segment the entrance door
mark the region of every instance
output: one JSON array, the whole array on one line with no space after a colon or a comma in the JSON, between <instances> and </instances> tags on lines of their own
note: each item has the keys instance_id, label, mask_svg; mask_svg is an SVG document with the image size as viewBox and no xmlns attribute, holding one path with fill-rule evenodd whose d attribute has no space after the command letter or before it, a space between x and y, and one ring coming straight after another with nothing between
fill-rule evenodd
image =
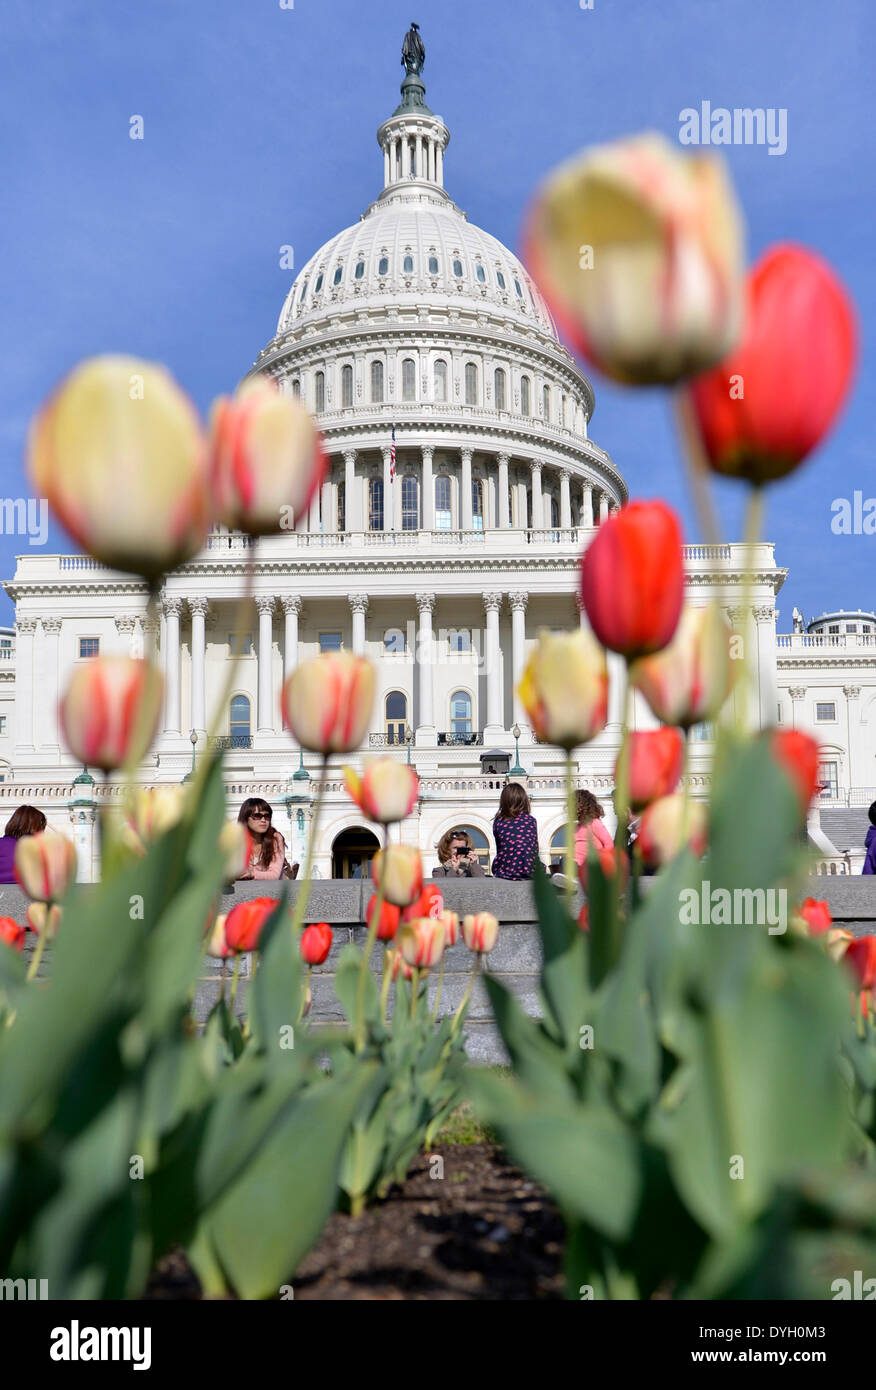
<instances>
[{"instance_id":1,"label":"entrance door","mask_svg":"<svg viewBox=\"0 0 876 1390\"><path fill-rule=\"evenodd\" d=\"M353 827L344 831L334 840L332 848L332 878L370 878L370 861L379 848L378 839L372 832L363 827Z\"/></svg>"}]
</instances>

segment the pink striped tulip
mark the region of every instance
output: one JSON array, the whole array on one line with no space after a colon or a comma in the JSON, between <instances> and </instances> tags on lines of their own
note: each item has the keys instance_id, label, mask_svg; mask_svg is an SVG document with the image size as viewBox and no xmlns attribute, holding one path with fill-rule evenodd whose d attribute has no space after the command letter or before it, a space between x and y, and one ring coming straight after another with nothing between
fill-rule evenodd
<instances>
[{"instance_id":1,"label":"pink striped tulip","mask_svg":"<svg viewBox=\"0 0 876 1390\"><path fill-rule=\"evenodd\" d=\"M416 803L419 792L419 781L415 770L407 764L390 757L365 760L361 776L351 767L344 768L344 778L348 793L356 804L369 819L384 824L399 822L407 817Z\"/></svg>"},{"instance_id":2,"label":"pink striped tulip","mask_svg":"<svg viewBox=\"0 0 876 1390\"><path fill-rule=\"evenodd\" d=\"M76 850L72 841L52 830L45 830L38 834L21 838L16 845L14 860L14 872L16 881L28 897L38 902L55 903L63 898L74 880L77 866Z\"/></svg>"},{"instance_id":3,"label":"pink striped tulip","mask_svg":"<svg viewBox=\"0 0 876 1390\"><path fill-rule=\"evenodd\" d=\"M731 692L737 668L731 657L732 631L715 603L700 607L685 607L672 642L660 652L642 658L632 667L631 680L647 701L655 715L664 723L686 729L705 720L716 718Z\"/></svg>"},{"instance_id":4,"label":"pink striped tulip","mask_svg":"<svg viewBox=\"0 0 876 1390\"><path fill-rule=\"evenodd\" d=\"M477 914L465 916L462 923L462 934L465 945L470 950L480 955L490 953L494 948L498 940L499 924L497 918L489 913L483 912Z\"/></svg>"},{"instance_id":5,"label":"pink striped tulip","mask_svg":"<svg viewBox=\"0 0 876 1390\"><path fill-rule=\"evenodd\" d=\"M537 643L532 650L517 691L538 739L569 750L590 740L604 728L607 715L608 679L605 653L589 631L579 629L569 633L540 632Z\"/></svg>"},{"instance_id":6,"label":"pink striped tulip","mask_svg":"<svg viewBox=\"0 0 876 1390\"><path fill-rule=\"evenodd\" d=\"M31 901L26 910L26 921L31 930L37 935L42 936L45 932L47 939L51 940L55 938L61 921L62 908L54 903L50 905L42 901Z\"/></svg>"},{"instance_id":7,"label":"pink striped tulip","mask_svg":"<svg viewBox=\"0 0 876 1390\"><path fill-rule=\"evenodd\" d=\"M299 664L285 683L282 693L282 707L286 724L301 746L324 755L350 753L359 748L368 732L373 710L376 678L374 665L366 659L346 652L324 653Z\"/></svg>"},{"instance_id":8,"label":"pink striped tulip","mask_svg":"<svg viewBox=\"0 0 876 1390\"><path fill-rule=\"evenodd\" d=\"M373 880L387 902L401 908L407 907L418 898L423 889L422 862L419 850L407 845L390 845L373 856L371 867Z\"/></svg>"},{"instance_id":9,"label":"pink striped tulip","mask_svg":"<svg viewBox=\"0 0 876 1390\"><path fill-rule=\"evenodd\" d=\"M270 378L259 377L243 385L234 397L222 397L214 403L211 421L210 471L213 494L221 520L231 528L256 536L276 534L287 531L303 519L325 475L327 462L312 415L294 395L281 392Z\"/></svg>"},{"instance_id":10,"label":"pink striped tulip","mask_svg":"<svg viewBox=\"0 0 876 1390\"><path fill-rule=\"evenodd\" d=\"M162 703L163 683L160 673L146 660L124 656L95 657L75 670L60 703L60 721L66 743L73 755L85 765L108 771L139 762L148 749L157 728Z\"/></svg>"},{"instance_id":11,"label":"pink striped tulip","mask_svg":"<svg viewBox=\"0 0 876 1390\"><path fill-rule=\"evenodd\" d=\"M141 854L145 854L147 845L178 823L182 816L185 804L185 789L178 784L166 784L155 787L135 789L127 798L125 810L125 822L122 833L124 841L130 848Z\"/></svg>"},{"instance_id":12,"label":"pink striped tulip","mask_svg":"<svg viewBox=\"0 0 876 1390\"><path fill-rule=\"evenodd\" d=\"M32 423L28 447L29 475L34 494L44 497L74 540L88 553L114 569L141 575L151 584L196 554L204 545L209 517L205 445L198 414L165 367L127 356L100 356L81 362L44 403Z\"/></svg>"},{"instance_id":13,"label":"pink striped tulip","mask_svg":"<svg viewBox=\"0 0 876 1390\"><path fill-rule=\"evenodd\" d=\"M438 914L436 919L443 925L445 934L445 947L449 948L455 945L459 939L460 933L460 920L458 914L445 908Z\"/></svg>"},{"instance_id":14,"label":"pink striped tulip","mask_svg":"<svg viewBox=\"0 0 876 1390\"><path fill-rule=\"evenodd\" d=\"M681 793L673 793L651 803L642 814L635 850L649 866L661 866L677 855L686 840L686 847L698 858L706 851L708 833L708 815L706 807L700 802L690 800L686 813L686 834L682 835L685 815L684 798Z\"/></svg>"},{"instance_id":15,"label":"pink striped tulip","mask_svg":"<svg viewBox=\"0 0 876 1390\"><path fill-rule=\"evenodd\" d=\"M445 946L445 929L440 920L432 918L419 918L402 926L398 935L398 945L405 962L413 968L424 969L432 968L440 962Z\"/></svg>"},{"instance_id":16,"label":"pink striped tulip","mask_svg":"<svg viewBox=\"0 0 876 1390\"><path fill-rule=\"evenodd\" d=\"M238 821L227 821L219 834L217 848L223 860L225 880L230 882L240 877L249 867L253 846L253 842L245 825Z\"/></svg>"}]
</instances>

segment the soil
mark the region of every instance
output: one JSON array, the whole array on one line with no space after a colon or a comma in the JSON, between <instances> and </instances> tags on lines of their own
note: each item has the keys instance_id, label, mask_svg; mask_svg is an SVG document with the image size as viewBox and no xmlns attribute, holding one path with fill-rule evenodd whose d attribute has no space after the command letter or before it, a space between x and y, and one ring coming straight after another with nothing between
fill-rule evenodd
<instances>
[{"instance_id":1,"label":"soil","mask_svg":"<svg viewBox=\"0 0 876 1390\"><path fill-rule=\"evenodd\" d=\"M418 1154L403 1184L394 1186L385 1199L357 1217L335 1212L318 1242L291 1279L295 1300L508 1300L561 1299L563 1292L562 1262L563 1223L542 1190L510 1162L499 1147L489 1142L463 1145L439 1145L429 1154ZM201 1296L197 1278L180 1252L167 1256L157 1267L146 1294L146 1299L197 1299ZM439 1170L435 1158L443 1160L443 1177L431 1176Z\"/></svg>"}]
</instances>

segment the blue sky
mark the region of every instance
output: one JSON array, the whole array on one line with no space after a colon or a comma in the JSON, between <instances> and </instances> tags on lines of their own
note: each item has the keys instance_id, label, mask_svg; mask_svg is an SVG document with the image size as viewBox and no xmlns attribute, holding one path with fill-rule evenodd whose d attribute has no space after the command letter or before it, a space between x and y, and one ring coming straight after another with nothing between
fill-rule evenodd
<instances>
[{"instance_id":1,"label":"blue sky","mask_svg":"<svg viewBox=\"0 0 876 1390\"><path fill-rule=\"evenodd\" d=\"M30 415L49 389L78 359L97 352L126 351L166 362L202 408L236 382L271 336L292 276L279 265L280 247L292 243L299 266L322 242L357 218L383 185L375 129L398 102L401 41L412 17L420 23L427 50L427 100L451 127L445 185L473 220L517 250L526 199L548 168L586 144L653 127L677 139L680 110L709 99L713 106L787 107L788 151L779 158L758 147L725 150L747 218L751 258L775 240L794 239L817 249L838 269L858 304L864 349L852 401L835 432L794 478L770 490L766 530L790 576L779 598L780 630L788 630L795 602L809 616L832 606L873 607L872 536L834 536L829 528L833 498L876 495L871 420L876 264L872 244L876 182L871 64L876 45L876 4L864 0L595 0L591 11L570 0L299 0L288 10L277 0L38 0L6 0L0 66L4 151L5 308L0 393L2 496L24 496L23 444ZM622 468L634 495L663 495L682 510L691 540L696 534L665 394L618 390L595 378L597 405L591 432ZM718 495L727 537L740 535L741 489L724 483ZM11 577L22 538L0 535L0 576ZM131 141L128 120L144 117L145 139ZM72 548L54 527L46 551ZM1 598L0 622L12 618L12 604Z\"/></svg>"}]
</instances>

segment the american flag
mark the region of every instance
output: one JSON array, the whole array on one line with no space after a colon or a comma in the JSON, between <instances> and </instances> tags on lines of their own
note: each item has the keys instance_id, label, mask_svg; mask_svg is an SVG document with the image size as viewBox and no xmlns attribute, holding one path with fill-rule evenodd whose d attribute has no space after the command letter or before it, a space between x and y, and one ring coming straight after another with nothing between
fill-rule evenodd
<instances>
[{"instance_id":1,"label":"american flag","mask_svg":"<svg viewBox=\"0 0 876 1390\"><path fill-rule=\"evenodd\" d=\"M396 444L395 427L393 424L392 429L390 459L390 470L389 477L391 483L394 482L396 473Z\"/></svg>"}]
</instances>

